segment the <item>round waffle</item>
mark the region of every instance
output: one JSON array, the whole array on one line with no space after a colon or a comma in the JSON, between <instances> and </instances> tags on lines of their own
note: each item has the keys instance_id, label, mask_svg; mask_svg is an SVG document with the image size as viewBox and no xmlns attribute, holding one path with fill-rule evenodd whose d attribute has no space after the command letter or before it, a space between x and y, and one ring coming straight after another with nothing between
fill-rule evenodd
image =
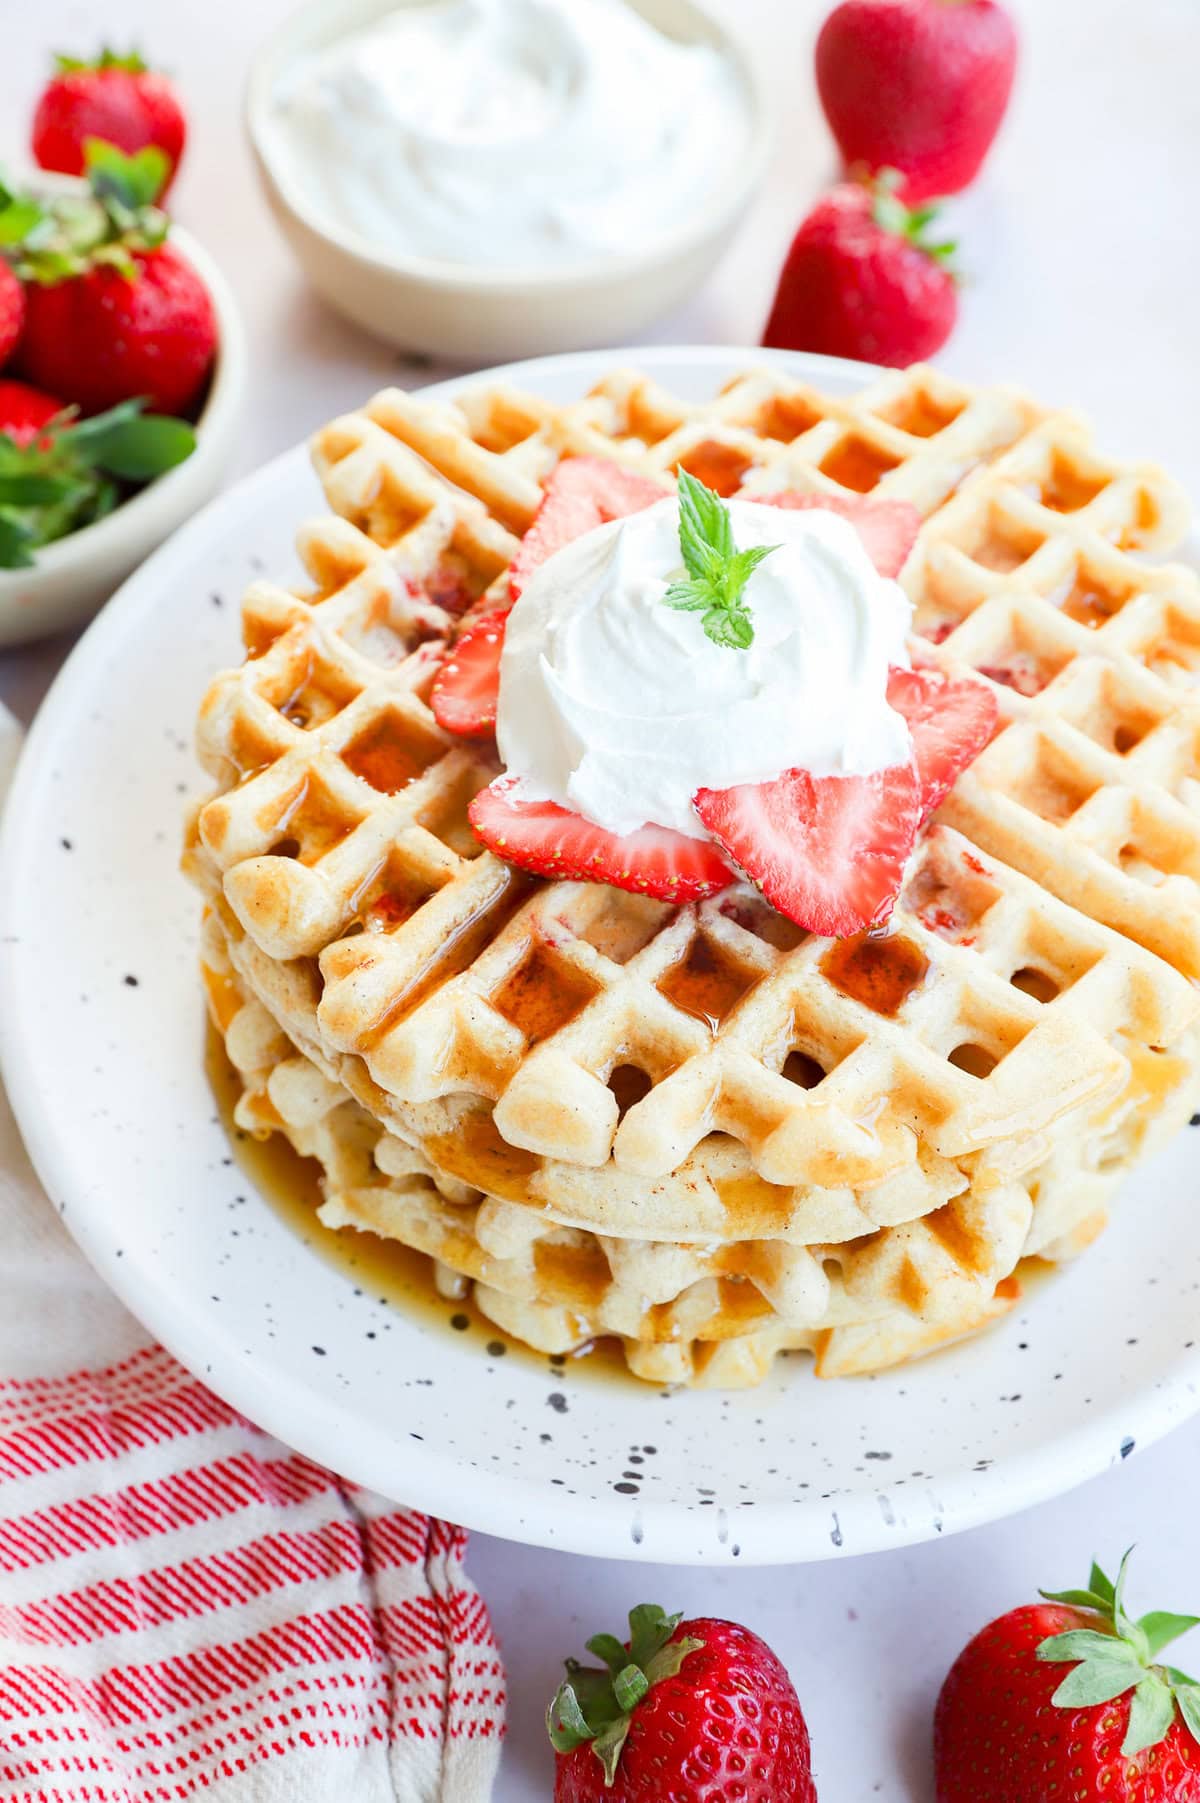
<instances>
[{"instance_id":1,"label":"round waffle","mask_svg":"<svg viewBox=\"0 0 1200 1803\"><path fill-rule=\"evenodd\" d=\"M948 1298L964 1288L982 1319L1024 1247L1070 1248L1148 1139L1187 1115L1196 1086L1199 707L1188 684L1200 662L1200 585L1190 572L1144 560L1177 540L1188 515L1178 489L1157 469L1102 460L1081 423L1005 390L970 390L916 368L837 401L773 372L752 372L695 406L626 371L567 408L496 386L473 387L451 406L389 391L317 435L314 457L336 516L301 535L309 589L254 585L244 607L248 662L216 679L200 713L199 751L217 786L192 823L185 865L208 899L230 973L320 1077L409 1158L450 1209L470 1193L485 1228L583 1235L608 1301L586 1317L642 1347L748 1341L747 1320L723 1300L734 1279L770 1317L756 1334L866 1334L844 1369L874 1358L899 1301L916 1338L966 1317ZM888 934L840 944L803 935L744 887L684 910L598 885L534 882L479 848L465 809L497 768L488 751L445 736L427 706L440 646L463 614L495 597L556 460L577 453L611 457L660 478L686 466L723 492L794 488L910 499L925 520L903 578L916 607L915 655L990 681L1000 697L1003 730L959 782L916 852ZM523 1291L468 1273L499 1309L573 1306L547 1291L525 1246ZM848 1248L855 1270L888 1269L846 1314L814 1314L818 1268L839 1308ZM629 1303L675 1309L695 1291L675 1334L633 1335ZM351 1186L360 1212L397 1206L387 1182ZM672 1297L657 1295L668 1267L690 1278Z\"/></svg>"}]
</instances>

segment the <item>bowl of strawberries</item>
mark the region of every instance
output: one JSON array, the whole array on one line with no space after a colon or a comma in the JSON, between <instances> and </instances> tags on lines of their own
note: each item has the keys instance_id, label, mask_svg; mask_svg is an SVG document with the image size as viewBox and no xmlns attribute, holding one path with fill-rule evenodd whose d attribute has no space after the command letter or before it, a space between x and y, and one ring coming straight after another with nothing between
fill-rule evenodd
<instances>
[{"instance_id":1,"label":"bowl of strawberries","mask_svg":"<svg viewBox=\"0 0 1200 1803\"><path fill-rule=\"evenodd\" d=\"M245 373L244 336L229 288L208 254L157 205L171 172L165 155L150 145L131 155L100 139L91 139L82 178L37 171L26 183L0 183L0 645L24 642L78 625L93 614L138 563L216 491L235 444Z\"/></svg>"}]
</instances>

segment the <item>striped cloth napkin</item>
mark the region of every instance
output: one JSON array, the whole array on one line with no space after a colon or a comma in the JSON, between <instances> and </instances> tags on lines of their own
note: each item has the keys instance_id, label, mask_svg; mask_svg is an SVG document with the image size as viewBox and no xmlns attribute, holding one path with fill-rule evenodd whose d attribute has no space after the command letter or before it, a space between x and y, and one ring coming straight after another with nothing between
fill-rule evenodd
<instances>
[{"instance_id":1,"label":"striped cloth napkin","mask_svg":"<svg viewBox=\"0 0 1200 1803\"><path fill-rule=\"evenodd\" d=\"M464 1533L355 1488L246 1423L149 1339L83 1261L40 1189L0 1091L0 1226L5 1250L0 1284L0 1798L7 1803L172 1803L192 1797L239 1803L483 1803L491 1790L504 1723L504 1673L485 1607L463 1571ZM16 742L12 718L0 716L0 783Z\"/></svg>"}]
</instances>

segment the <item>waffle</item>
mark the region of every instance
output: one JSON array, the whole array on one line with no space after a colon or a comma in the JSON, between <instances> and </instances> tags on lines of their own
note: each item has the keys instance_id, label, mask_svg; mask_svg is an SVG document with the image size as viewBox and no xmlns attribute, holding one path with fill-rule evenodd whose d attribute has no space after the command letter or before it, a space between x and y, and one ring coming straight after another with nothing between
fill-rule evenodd
<instances>
[{"instance_id":1,"label":"waffle","mask_svg":"<svg viewBox=\"0 0 1200 1803\"><path fill-rule=\"evenodd\" d=\"M946 1224L1021 1187L1046 1246L1071 1245L1133 1160L1188 1112L1196 1087L1200 753L1200 583L1186 568L1149 563L1182 535L1188 509L1158 469L1103 461L1081 422L1002 389L972 391L918 368L836 400L771 370L739 377L708 404L688 404L630 372L565 408L494 385L469 388L451 405L389 391L317 435L313 454L335 516L300 535L307 588L254 584L243 607L248 661L214 681L200 714L199 751L216 789L194 818L185 863L207 898L235 979L319 1073L440 1180L545 1224L616 1245L815 1248L935 1243ZM745 886L685 909L597 885L535 882L480 849L465 809L497 770L489 751L443 734L426 700L442 643L465 613L494 602L556 460L577 453L611 457L659 478L685 466L725 493L793 488L909 499L925 522L902 578L916 606L914 656L989 681L999 696L1003 729L959 782L914 856L889 933L839 945L800 933ZM740 1269L735 1275L777 1311L759 1335L854 1331L867 1362L879 1353L876 1317L801 1329ZM1010 1241L996 1225L987 1308ZM718 1345L720 1333L681 1334L671 1345ZM726 1273L705 1269L686 1287L719 1284Z\"/></svg>"},{"instance_id":2,"label":"waffle","mask_svg":"<svg viewBox=\"0 0 1200 1803\"><path fill-rule=\"evenodd\" d=\"M537 1211L481 1195L432 1168L300 1054L260 1004L245 999L224 956L220 933L208 932L204 970L212 1015L243 1086L234 1117L239 1128L260 1138L281 1132L300 1155L317 1161L321 1170L321 1222L330 1229L367 1232L429 1255L440 1292L459 1300L471 1292L482 1313L523 1344L550 1354L575 1352L599 1338L620 1338L631 1371L652 1381L735 1387L760 1377L780 1350L811 1351L820 1376L883 1368L998 1318L1020 1293L1010 1276L1020 1256L1067 1257L1097 1231L1099 1197L1074 1169L1063 1181L1042 1171L1030 1182L962 1196L931 1232L918 1222L847 1245L799 1247L760 1241L730 1247L614 1240L558 1226Z\"/></svg>"}]
</instances>

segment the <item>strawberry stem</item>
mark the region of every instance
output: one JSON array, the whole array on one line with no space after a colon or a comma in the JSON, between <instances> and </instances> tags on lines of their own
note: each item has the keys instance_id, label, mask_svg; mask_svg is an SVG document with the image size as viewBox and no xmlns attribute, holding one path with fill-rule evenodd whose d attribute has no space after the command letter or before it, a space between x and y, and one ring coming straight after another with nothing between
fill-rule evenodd
<instances>
[{"instance_id":1,"label":"strawberry stem","mask_svg":"<svg viewBox=\"0 0 1200 1803\"><path fill-rule=\"evenodd\" d=\"M1183 1671L1155 1663L1158 1652L1200 1623L1200 1617L1153 1611L1133 1621L1124 1610L1124 1591L1131 1548L1122 1559L1115 1585L1095 1562L1086 1589L1039 1593L1047 1600L1087 1611L1096 1617L1097 1628L1071 1629L1045 1639L1036 1650L1039 1661L1073 1665L1051 1699L1055 1706L1070 1709L1088 1708L1132 1692L1128 1725L1121 1752L1129 1758L1160 1742L1173 1726L1177 1710L1188 1732L1200 1745L1200 1685Z\"/></svg>"},{"instance_id":2,"label":"strawberry stem","mask_svg":"<svg viewBox=\"0 0 1200 1803\"><path fill-rule=\"evenodd\" d=\"M879 170L869 184L873 196L872 217L881 229L904 239L922 252L945 266L952 273L951 261L958 248L956 240L930 239L928 229L938 217L942 201L929 200L913 210L899 197L904 180L901 172L893 168Z\"/></svg>"},{"instance_id":3,"label":"strawberry stem","mask_svg":"<svg viewBox=\"0 0 1200 1803\"><path fill-rule=\"evenodd\" d=\"M567 1676L551 1703L546 1716L547 1733L556 1752L565 1755L588 1743L603 1767L606 1785L613 1785L634 1712L658 1681L677 1674L687 1656L705 1643L693 1637L672 1640L682 1618L679 1614L668 1616L658 1605L638 1605L629 1614L630 1637L627 1648L614 1635L598 1634L586 1643L589 1651L604 1662L604 1669L583 1667L571 1658L566 1661Z\"/></svg>"}]
</instances>

